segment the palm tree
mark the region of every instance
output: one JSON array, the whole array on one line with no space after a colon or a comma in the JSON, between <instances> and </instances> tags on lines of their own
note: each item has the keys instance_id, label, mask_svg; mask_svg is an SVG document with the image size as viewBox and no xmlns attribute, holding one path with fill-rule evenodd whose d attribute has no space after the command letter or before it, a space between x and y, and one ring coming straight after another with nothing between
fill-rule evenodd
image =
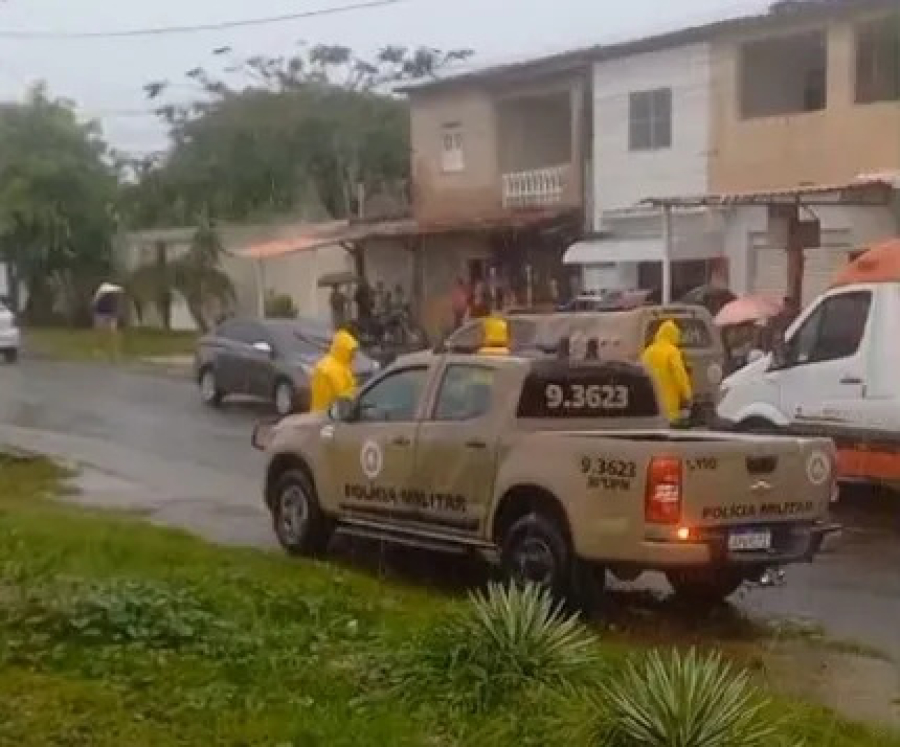
<instances>
[{"instance_id":1,"label":"palm tree","mask_svg":"<svg viewBox=\"0 0 900 747\"><path fill-rule=\"evenodd\" d=\"M210 221L204 217L193 237L188 252L173 263L173 286L182 295L197 326L204 333L212 327L208 315L214 310L221 311L235 301L235 291L231 280L221 267L224 249L220 236Z\"/></svg>"},{"instance_id":2,"label":"palm tree","mask_svg":"<svg viewBox=\"0 0 900 747\"><path fill-rule=\"evenodd\" d=\"M129 292L139 308L146 303L155 306L166 329L170 329L173 295L177 292L184 300L199 330L204 333L211 328L210 317L215 313L230 305L235 300L235 292L231 280L221 267L224 250L220 236L210 221L204 216L193 236L188 250L183 255L171 260L167 256L167 247L161 243L157 245L154 261L138 268L132 274L128 283Z\"/></svg>"}]
</instances>

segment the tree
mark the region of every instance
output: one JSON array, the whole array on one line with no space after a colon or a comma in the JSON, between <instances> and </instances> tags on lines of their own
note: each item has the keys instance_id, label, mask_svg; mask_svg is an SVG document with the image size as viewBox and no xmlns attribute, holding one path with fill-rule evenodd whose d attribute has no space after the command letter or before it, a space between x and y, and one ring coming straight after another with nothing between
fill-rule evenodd
<instances>
[{"instance_id":1,"label":"tree","mask_svg":"<svg viewBox=\"0 0 900 747\"><path fill-rule=\"evenodd\" d=\"M387 92L392 83L435 74L441 67L470 55L466 50L446 52L424 48L385 47L371 60L363 60L346 47L319 45L291 57L254 56L246 60L228 60L229 48L215 50L227 62L221 76L197 67L186 76L203 91L203 98L188 105L159 104L157 110L169 127L173 149L163 162L134 164L139 173L137 185L127 197L127 211L132 221L143 226L178 221L207 209L216 218L240 220L260 213L294 211L319 203L328 217L348 217L357 212L358 184L370 194L389 184L407 179L409 170L409 121L406 103ZM169 83L159 80L144 87L149 99L159 102ZM235 76L243 83L239 87L227 82Z\"/></svg>"},{"instance_id":2,"label":"tree","mask_svg":"<svg viewBox=\"0 0 900 747\"><path fill-rule=\"evenodd\" d=\"M213 318L231 305L235 298L233 283L221 267L224 250L220 236L211 222L204 216L194 234L186 253L170 259L167 246L161 242L157 244L153 261L136 269L127 282L129 295L139 308L145 304L155 305L165 329L171 328L171 310L175 292L184 299L198 329L205 332L210 329Z\"/></svg>"},{"instance_id":3,"label":"tree","mask_svg":"<svg viewBox=\"0 0 900 747\"><path fill-rule=\"evenodd\" d=\"M72 321L83 321L90 318L90 304L95 287L113 271L112 240L115 230L115 173L105 159L108 150L95 124L80 122L68 101L50 98L42 84L32 89L25 103L0 105L0 258L11 267L13 302L17 307L20 282L27 291L26 317L38 321L48 321L60 310Z\"/></svg>"}]
</instances>

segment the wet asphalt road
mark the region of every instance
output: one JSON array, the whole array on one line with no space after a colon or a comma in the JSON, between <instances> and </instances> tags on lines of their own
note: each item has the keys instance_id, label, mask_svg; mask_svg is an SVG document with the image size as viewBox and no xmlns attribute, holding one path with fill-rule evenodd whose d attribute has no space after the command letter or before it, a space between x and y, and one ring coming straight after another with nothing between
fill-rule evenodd
<instances>
[{"instance_id":1,"label":"wet asphalt road","mask_svg":"<svg viewBox=\"0 0 900 747\"><path fill-rule=\"evenodd\" d=\"M269 413L264 407L240 402L215 411L201 405L193 382L112 368L27 360L17 366L0 366L0 444L39 451L87 468L81 484L90 503L133 509L160 523L183 527L216 541L274 547L267 514L261 506L260 486L264 460L248 443L254 420ZM835 546L812 565L790 568L785 587L744 591L736 599L737 606L753 613L800 619L822 625L831 635L870 646L900 658L900 495L896 509L882 507L881 515L855 510L842 516L849 526ZM652 576L645 585L658 586Z\"/></svg>"}]
</instances>

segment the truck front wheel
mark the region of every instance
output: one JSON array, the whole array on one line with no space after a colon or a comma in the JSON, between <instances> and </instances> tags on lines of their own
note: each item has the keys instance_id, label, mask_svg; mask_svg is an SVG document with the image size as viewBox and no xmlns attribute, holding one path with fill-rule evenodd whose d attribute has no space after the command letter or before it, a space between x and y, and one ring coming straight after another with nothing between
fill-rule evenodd
<instances>
[{"instance_id":1,"label":"truck front wheel","mask_svg":"<svg viewBox=\"0 0 900 747\"><path fill-rule=\"evenodd\" d=\"M321 554L327 549L332 533L332 523L320 508L316 491L311 481L302 470L288 469L276 481L271 508L275 533L282 547L291 555L300 555L313 556Z\"/></svg>"},{"instance_id":2,"label":"truck front wheel","mask_svg":"<svg viewBox=\"0 0 900 747\"><path fill-rule=\"evenodd\" d=\"M697 604L706 605L722 603L739 589L748 578L747 574L733 569L701 569L695 570L685 570L669 571L666 575L669 582L678 598Z\"/></svg>"}]
</instances>

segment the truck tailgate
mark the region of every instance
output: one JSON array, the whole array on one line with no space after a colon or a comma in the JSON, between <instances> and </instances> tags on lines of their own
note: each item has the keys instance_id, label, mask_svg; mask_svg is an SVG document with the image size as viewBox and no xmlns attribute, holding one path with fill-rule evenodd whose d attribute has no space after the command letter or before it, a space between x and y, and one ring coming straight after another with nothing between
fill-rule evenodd
<instances>
[{"instance_id":1,"label":"truck tailgate","mask_svg":"<svg viewBox=\"0 0 900 747\"><path fill-rule=\"evenodd\" d=\"M715 526L809 522L823 519L827 514L834 488L834 448L831 440L741 436L737 440L723 439L701 443L681 442L677 450L682 460L683 500L682 521L685 525L699 528Z\"/></svg>"}]
</instances>

